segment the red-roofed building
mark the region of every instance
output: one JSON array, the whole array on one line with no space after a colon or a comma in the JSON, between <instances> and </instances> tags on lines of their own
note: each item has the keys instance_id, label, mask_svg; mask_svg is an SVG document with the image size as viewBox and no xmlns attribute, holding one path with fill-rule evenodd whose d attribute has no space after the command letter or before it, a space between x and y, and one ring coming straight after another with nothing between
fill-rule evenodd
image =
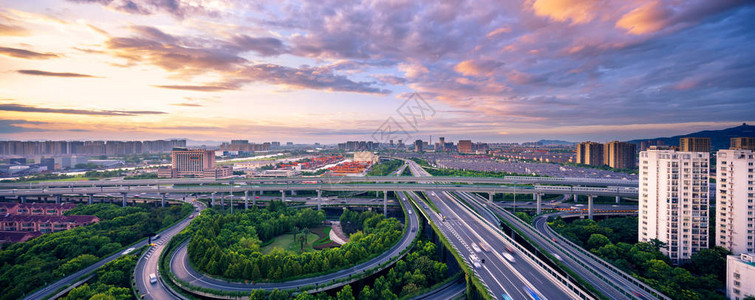
<instances>
[{"instance_id":1,"label":"red-roofed building","mask_svg":"<svg viewBox=\"0 0 755 300\"><path fill-rule=\"evenodd\" d=\"M46 233L66 230L99 222L99 217L86 215L74 216L37 215L13 215L7 214L0 216L0 231L8 231L13 232L17 231L28 232L39 232Z\"/></svg>"},{"instance_id":2,"label":"red-roofed building","mask_svg":"<svg viewBox=\"0 0 755 300\"><path fill-rule=\"evenodd\" d=\"M39 236L44 233L38 232L0 232L0 244L11 243L25 242L29 240Z\"/></svg>"},{"instance_id":3,"label":"red-roofed building","mask_svg":"<svg viewBox=\"0 0 755 300\"><path fill-rule=\"evenodd\" d=\"M63 203L59 204L53 203L28 203L6 202L0 202L0 215L8 214L13 215L49 215L62 216L67 211L76 207L76 205L72 203Z\"/></svg>"}]
</instances>

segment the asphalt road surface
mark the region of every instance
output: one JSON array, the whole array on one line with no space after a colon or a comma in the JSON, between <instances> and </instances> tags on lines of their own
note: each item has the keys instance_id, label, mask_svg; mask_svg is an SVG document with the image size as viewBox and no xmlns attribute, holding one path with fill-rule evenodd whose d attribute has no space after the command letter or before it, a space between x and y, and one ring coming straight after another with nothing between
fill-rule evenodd
<instances>
[{"instance_id":1,"label":"asphalt road surface","mask_svg":"<svg viewBox=\"0 0 755 300\"><path fill-rule=\"evenodd\" d=\"M176 277L195 286L228 291L250 291L256 289L272 290L276 288L281 289L294 289L311 285L316 285L321 286L330 284L332 281L342 279L354 274L376 267L394 257L400 254L400 252L411 245L416 236L419 223L417 215L413 208L405 202L406 211L413 211L409 216L409 222L407 230L397 244L387 251L369 261L363 263L356 266L320 276L277 283L255 283L229 282L215 278L209 277L194 270L188 262L186 242L176 250L171 258L170 265Z\"/></svg>"}]
</instances>

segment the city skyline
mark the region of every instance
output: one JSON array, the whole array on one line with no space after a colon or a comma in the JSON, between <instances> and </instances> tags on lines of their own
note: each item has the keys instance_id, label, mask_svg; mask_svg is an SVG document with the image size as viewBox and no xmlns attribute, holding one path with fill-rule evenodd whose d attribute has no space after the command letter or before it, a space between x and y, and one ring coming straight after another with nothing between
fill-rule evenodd
<instances>
[{"instance_id":1,"label":"city skyline","mask_svg":"<svg viewBox=\"0 0 755 300\"><path fill-rule=\"evenodd\" d=\"M489 142L522 142L543 139L611 141L674 135L705 129L734 127L755 116L755 100L751 98L754 55L752 51L755 8L746 1L610 1L538 0L519 3L460 2L455 5L446 3L396 2L376 4L357 2L332 6L317 2L248 4L221 1L74 1L7 2L0 11L0 81L0 140L115 140L183 138L200 141L223 141L239 138L261 141L271 140L334 143L350 140L367 140L391 116L401 121L396 112L410 93L418 92L437 113L412 128L405 128L414 139L429 140L429 135Z\"/></svg>"}]
</instances>

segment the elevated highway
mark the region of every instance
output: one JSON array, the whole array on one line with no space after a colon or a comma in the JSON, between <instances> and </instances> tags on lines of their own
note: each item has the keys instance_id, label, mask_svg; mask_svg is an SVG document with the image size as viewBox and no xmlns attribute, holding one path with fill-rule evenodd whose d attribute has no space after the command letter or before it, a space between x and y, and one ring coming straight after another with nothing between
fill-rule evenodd
<instances>
[{"instance_id":1,"label":"elevated highway","mask_svg":"<svg viewBox=\"0 0 755 300\"><path fill-rule=\"evenodd\" d=\"M586 215L582 209L565 211L540 216L535 219L534 226L527 224L510 212L505 210L497 203L487 202L484 198L468 193L460 193L460 196L481 211L487 211L486 218L493 222L498 222L498 215L538 245L576 273L583 279L588 282L602 294L612 299L653 299L657 298L666 299L669 298L659 292L583 249L567 241L548 228L546 221L549 216L560 215L566 217L585 217ZM636 215L636 210L630 209L626 210L602 210L594 214L599 215Z\"/></svg>"},{"instance_id":2,"label":"elevated highway","mask_svg":"<svg viewBox=\"0 0 755 300\"><path fill-rule=\"evenodd\" d=\"M372 176L360 177L339 176L335 177L293 177L271 178L221 179L205 179L197 178L128 180L118 179L87 181L49 181L33 183L0 183L0 189L35 189L57 187L86 187L129 186L162 185L184 184L189 185L242 185L308 183L323 184L348 183L422 183L443 182L473 184L483 184L506 185L516 184L523 185L535 184L542 185L557 185L606 187L613 186L638 187L638 180L608 179L540 177L516 176L494 177L459 177L449 176L427 177L397 176Z\"/></svg>"},{"instance_id":3,"label":"elevated highway","mask_svg":"<svg viewBox=\"0 0 755 300\"><path fill-rule=\"evenodd\" d=\"M545 186L541 185L522 187L517 187L502 185L478 184L442 184L420 183L365 183L311 184L301 183L299 184L270 184L248 185L226 185L216 186L212 185L190 186L177 185L169 186L144 185L132 186L102 186L98 187L86 186L75 186L63 188L48 188L0 189L0 196L10 197L17 196L50 196L75 194L80 195L114 193L128 194L133 193L181 193L185 194L198 193L222 193L266 191L292 191L309 190L332 191L358 191L362 192L379 191L414 191L418 190L462 192L524 194L561 194L568 193L578 195L636 197L638 192L638 188L632 187L589 187Z\"/></svg>"},{"instance_id":4,"label":"elevated highway","mask_svg":"<svg viewBox=\"0 0 755 300\"><path fill-rule=\"evenodd\" d=\"M558 275L533 256L522 255L515 262L504 258L503 249L521 249L515 251L526 251L517 247L513 241L500 234L498 229L483 221L471 211L450 196L450 192L427 190L425 192L430 201L437 207L438 213L432 209L415 193L409 193L418 205L429 218L437 226L459 254L470 262L470 266L477 276L487 288L495 299L504 299L509 296L515 299L573 299L578 298L589 299L589 296L564 278L557 278ZM416 176L429 176L429 174L412 162L408 162L412 172ZM471 255L475 255L482 261L477 265L473 264L470 259ZM483 242L487 250L479 250Z\"/></svg>"}]
</instances>

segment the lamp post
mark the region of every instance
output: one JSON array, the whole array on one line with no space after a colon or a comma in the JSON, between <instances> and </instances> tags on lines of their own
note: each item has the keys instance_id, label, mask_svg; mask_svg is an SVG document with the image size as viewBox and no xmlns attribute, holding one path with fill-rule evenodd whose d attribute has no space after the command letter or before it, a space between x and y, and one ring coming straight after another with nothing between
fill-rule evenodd
<instances>
[{"instance_id":1,"label":"lamp post","mask_svg":"<svg viewBox=\"0 0 755 300\"><path fill-rule=\"evenodd\" d=\"M515 215L516 211L516 189L517 181L513 181L514 185L514 189L513 206L513 212Z\"/></svg>"}]
</instances>

